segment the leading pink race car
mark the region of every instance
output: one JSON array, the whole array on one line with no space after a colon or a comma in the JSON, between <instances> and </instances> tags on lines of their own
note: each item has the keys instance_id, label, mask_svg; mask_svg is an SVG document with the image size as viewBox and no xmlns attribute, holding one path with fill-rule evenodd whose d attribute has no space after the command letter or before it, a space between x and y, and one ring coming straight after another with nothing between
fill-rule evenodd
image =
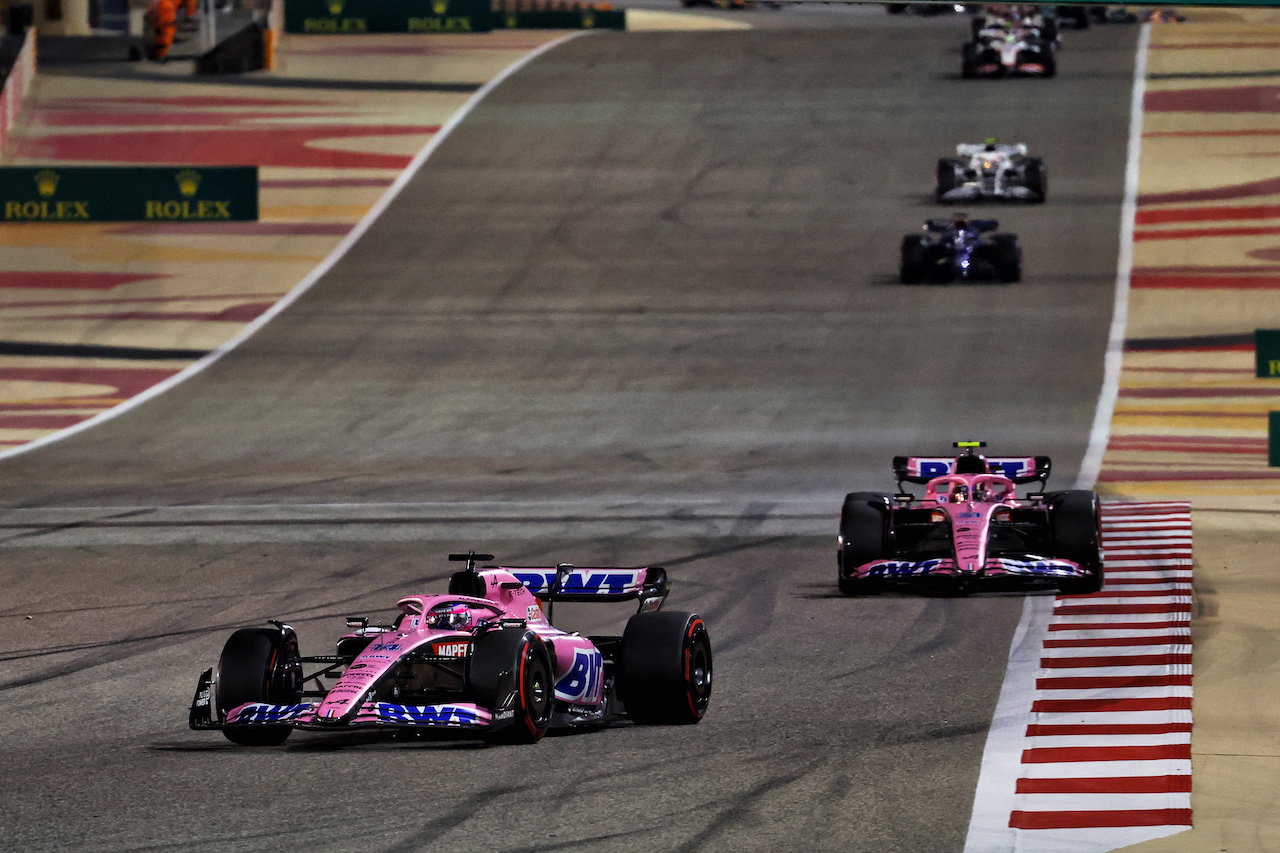
<instances>
[{"instance_id":1,"label":"leading pink race car","mask_svg":"<svg viewBox=\"0 0 1280 853\"><path fill-rule=\"evenodd\" d=\"M668 593L667 575L661 567L620 568L548 567L475 567L493 556L473 553L448 556L467 565L451 579L448 594L410 595L398 601L399 614L391 625L371 625L365 616L347 619L353 631L337 639L336 654L302 657L294 629L281 622L236 631L225 644L217 666L201 674L188 720L192 729L220 729L229 740L242 745L268 746L282 743L294 729L335 732L364 728L469 733L491 742L535 742L550 728L589 728L623 717L642 724L696 724L707 710L712 686L712 652L706 625L695 613L659 610ZM556 601L628 601L638 601L638 612L629 618L622 636L583 636L553 628L550 619Z\"/></svg>"},{"instance_id":2,"label":"leading pink race car","mask_svg":"<svg viewBox=\"0 0 1280 853\"><path fill-rule=\"evenodd\" d=\"M1086 490L1043 491L1052 465L1048 456L987 458L975 452L984 442L957 442L954 446L965 451L957 457L894 457L899 493L855 492L846 496L841 514L837 556L839 589L849 595L878 593L888 584L926 586L950 592L964 592L971 589L1053 584L1064 594L1087 594L1100 590L1103 582L1099 502L1097 494ZM926 486L923 498L904 491L904 482ZM1040 489L1019 497L1015 486L1035 482Z\"/></svg>"}]
</instances>

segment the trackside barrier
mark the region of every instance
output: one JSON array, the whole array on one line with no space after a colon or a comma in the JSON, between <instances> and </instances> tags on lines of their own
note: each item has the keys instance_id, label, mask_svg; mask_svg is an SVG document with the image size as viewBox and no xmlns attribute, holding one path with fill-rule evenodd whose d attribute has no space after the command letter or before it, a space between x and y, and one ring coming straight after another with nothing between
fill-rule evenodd
<instances>
[{"instance_id":1,"label":"trackside barrier","mask_svg":"<svg viewBox=\"0 0 1280 853\"><path fill-rule=\"evenodd\" d=\"M1257 378L1270 379L1280 378L1280 329L1255 329L1255 365ZM1280 412L1272 411L1268 413L1268 467L1280 467Z\"/></svg>"},{"instance_id":2,"label":"trackside barrier","mask_svg":"<svg viewBox=\"0 0 1280 853\"><path fill-rule=\"evenodd\" d=\"M494 3L494 29L608 29L625 30L625 10L615 9L607 3L551 2L544 0L521 0L517 2L506 0L499 5Z\"/></svg>"},{"instance_id":3,"label":"trackside barrier","mask_svg":"<svg viewBox=\"0 0 1280 853\"><path fill-rule=\"evenodd\" d=\"M37 166L31 167L0 167L0 222L174 222L257 221L258 215L258 167L142 167Z\"/></svg>"},{"instance_id":4,"label":"trackside barrier","mask_svg":"<svg viewBox=\"0 0 1280 853\"><path fill-rule=\"evenodd\" d=\"M493 28L489 0L288 0L284 6L284 32L302 34L430 33L488 32Z\"/></svg>"},{"instance_id":5,"label":"trackside barrier","mask_svg":"<svg viewBox=\"0 0 1280 853\"><path fill-rule=\"evenodd\" d=\"M1 151L18 116L23 100L28 93L35 75L36 65L36 31L32 28L27 28L24 33L23 44L0 92L0 149Z\"/></svg>"},{"instance_id":6,"label":"trackside barrier","mask_svg":"<svg viewBox=\"0 0 1280 853\"><path fill-rule=\"evenodd\" d=\"M491 4L491 0L289 0L284 5L284 32L298 34L435 33L465 33L517 28L558 29L625 29L625 11L613 9L609 4L580 3L575 0L498 0Z\"/></svg>"}]
</instances>

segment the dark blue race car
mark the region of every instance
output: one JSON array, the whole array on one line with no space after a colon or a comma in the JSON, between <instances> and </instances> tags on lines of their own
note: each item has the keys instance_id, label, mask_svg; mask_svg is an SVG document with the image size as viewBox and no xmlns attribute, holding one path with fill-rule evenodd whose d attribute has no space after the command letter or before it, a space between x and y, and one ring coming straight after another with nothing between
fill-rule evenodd
<instances>
[{"instance_id":1,"label":"dark blue race car","mask_svg":"<svg viewBox=\"0 0 1280 853\"><path fill-rule=\"evenodd\" d=\"M1017 282L1021 280L1022 254L1017 235L997 232L1000 223L992 219L969 219L961 213L949 219L940 218L927 220L922 233L907 235L903 238L900 270L902 283L947 283L957 280L975 280Z\"/></svg>"}]
</instances>

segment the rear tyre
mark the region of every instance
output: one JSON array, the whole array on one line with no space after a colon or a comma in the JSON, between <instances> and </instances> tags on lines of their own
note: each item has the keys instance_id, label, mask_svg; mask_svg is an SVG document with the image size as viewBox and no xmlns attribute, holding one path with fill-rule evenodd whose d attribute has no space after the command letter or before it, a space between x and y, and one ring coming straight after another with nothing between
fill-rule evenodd
<instances>
[{"instance_id":1,"label":"rear tyre","mask_svg":"<svg viewBox=\"0 0 1280 853\"><path fill-rule=\"evenodd\" d=\"M996 268L999 280L1004 283L1015 283L1021 281L1022 271L1022 251L1015 234L995 234L992 239L994 263Z\"/></svg>"},{"instance_id":2,"label":"rear tyre","mask_svg":"<svg viewBox=\"0 0 1280 853\"><path fill-rule=\"evenodd\" d=\"M1034 203L1043 203L1047 196L1047 170L1042 157L1026 158L1024 169L1024 187L1035 195L1030 200Z\"/></svg>"},{"instance_id":3,"label":"rear tyre","mask_svg":"<svg viewBox=\"0 0 1280 853\"><path fill-rule=\"evenodd\" d=\"M882 557L886 551L886 532L890 501L887 495L880 493L863 492L847 494L842 507L840 525L840 544L837 554L839 591L846 595L867 595L882 592L884 584L882 580L856 577L853 573L860 566Z\"/></svg>"},{"instance_id":4,"label":"rear tyre","mask_svg":"<svg viewBox=\"0 0 1280 853\"><path fill-rule=\"evenodd\" d=\"M554 700L554 682L550 656L543 642L533 633L521 628L485 632L476 638L470 664L470 687L476 703L496 714L511 711L515 713L509 725L485 734L484 741L491 743L534 743L544 736L550 723Z\"/></svg>"},{"instance_id":5,"label":"rear tyre","mask_svg":"<svg viewBox=\"0 0 1280 853\"><path fill-rule=\"evenodd\" d=\"M980 50L976 42L965 43L962 49L962 63L961 76L965 79L971 79L976 77L978 66Z\"/></svg>"},{"instance_id":6,"label":"rear tyre","mask_svg":"<svg viewBox=\"0 0 1280 853\"><path fill-rule=\"evenodd\" d=\"M292 632L273 628L243 628L233 633L224 646L218 662L215 679L216 703L219 719L224 719L227 713L244 704L254 702L282 705L299 703L300 699L300 663L296 638ZM222 729L224 736L234 743L249 746L271 746L283 743L293 731L291 725L230 727Z\"/></svg>"},{"instance_id":7,"label":"rear tyre","mask_svg":"<svg viewBox=\"0 0 1280 853\"><path fill-rule=\"evenodd\" d=\"M1064 580L1059 583L1059 591L1064 594L1087 594L1099 591L1102 587L1104 578L1102 565L1099 500L1095 493L1085 490L1068 490L1050 493L1045 497L1049 508L1050 526L1056 556L1075 562L1090 573L1085 578Z\"/></svg>"},{"instance_id":8,"label":"rear tyre","mask_svg":"<svg viewBox=\"0 0 1280 853\"><path fill-rule=\"evenodd\" d=\"M923 282L927 276L925 242L923 235L906 235L903 239L901 251L900 274L901 282L905 284L917 284Z\"/></svg>"},{"instance_id":9,"label":"rear tyre","mask_svg":"<svg viewBox=\"0 0 1280 853\"><path fill-rule=\"evenodd\" d=\"M696 724L705 715L712 689L712 651L705 623L697 614L677 611L657 611L637 614L629 619L623 634L618 661L617 690L628 716L637 724Z\"/></svg>"}]
</instances>

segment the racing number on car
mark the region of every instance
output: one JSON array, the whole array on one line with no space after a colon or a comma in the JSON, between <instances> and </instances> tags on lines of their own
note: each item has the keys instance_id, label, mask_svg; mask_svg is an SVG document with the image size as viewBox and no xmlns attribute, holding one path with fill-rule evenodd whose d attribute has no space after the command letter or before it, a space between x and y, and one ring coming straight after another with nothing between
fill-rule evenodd
<instances>
[{"instance_id":1,"label":"racing number on car","mask_svg":"<svg viewBox=\"0 0 1280 853\"><path fill-rule=\"evenodd\" d=\"M603 655L597 650L575 650L574 661L570 670L556 685L556 697L565 701L581 704L593 704L599 700L599 689L602 672Z\"/></svg>"}]
</instances>

